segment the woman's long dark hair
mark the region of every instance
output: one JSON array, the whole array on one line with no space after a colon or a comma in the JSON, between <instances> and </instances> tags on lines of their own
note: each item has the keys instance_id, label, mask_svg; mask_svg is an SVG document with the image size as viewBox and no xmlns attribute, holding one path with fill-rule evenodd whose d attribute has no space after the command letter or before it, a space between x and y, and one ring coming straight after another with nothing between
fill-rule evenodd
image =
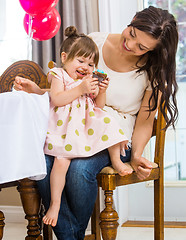
<instances>
[{"instance_id":1,"label":"woman's long dark hair","mask_svg":"<svg viewBox=\"0 0 186 240\"><path fill-rule=\"evenodd\" d=\"M178 37L177 24L173 15L166 10L164 10L150 6L150 7L136 13L134 18L129 26L133 26L135 28L148 34L154 38L158 40L158 44L154 50L149 52L141 57L137 64L146 56L147 60L143 66L139 68L138 72L146 70L151 84L152 90L152 94L149 103L149 111L153 111L157 108L159 91L161 91L162 95L160 105L160 109L166 121L166 128L172 125L175 129L175 123L178 116L178 112L176 98L176 93L178 88L176 80L176 54L178 41ZM154 104L150 107L151 99Z\"/></svg>"}]
</instances>

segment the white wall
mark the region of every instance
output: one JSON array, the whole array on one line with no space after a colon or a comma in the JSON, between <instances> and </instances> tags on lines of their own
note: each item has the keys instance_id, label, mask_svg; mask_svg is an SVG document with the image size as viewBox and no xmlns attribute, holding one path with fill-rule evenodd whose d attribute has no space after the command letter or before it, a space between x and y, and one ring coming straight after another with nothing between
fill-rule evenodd
<instances>
[{"instance_id":1,"label":"white wall","mask_svg":"<svg viewBox=\"0 0 186 240\"><path fill-rule=\"evenodd\" d=\"M129 202L129 206L128 204L129 210L128 219L133 220L153 220L153 188L146 187L146 183L139 183L141 184L130 185L128 190ZM165 213L165 220L170 221L186 221L186 209L185 205L186 197L186 181L178 181L176 182L166 181L164 190L165 206L164 205ZM177 156L173 153L173 149L170 149L170 145L165 146L167 147L165 152L164 161L165 163L172 158L173 161L177 157L182 164L183 170L186 163L185 162L185 153L184 148L185 144L185 139L181 138L181 139L177 138L176 142L177 146ZM185 94L186 90L186 83L184 82L179 83L179 88L177 96L178 109L184 109L186 102ZM177 131L179 134L181 129L185 129L186 116L184 111L179 111L179 119L176 126L178 130ZM167 133L166 143L169 141ZM174 179L173 176L169 179ZM171 171L171 175L175 175L172 173Z\"/></svg>"},{"instance_id":2,"label":"white wall","mask_svg":"<svg viewBox=\"0 0 186 240\"><path fill-rule=\"evenodd\" d=\"M137 184L131 185L128 188L128 220L137 220L152 221L154 216L153 203L154 200L153 187L148 187L147 188L146 183L141 183ZM165 187L164 192L165 192L164 197L164 203L165 221L186 221L186 209L185 205L186 195L186 188L183 186L177 186L175 187Z\"/></svg>"},{"instance_id":3,"label":"white wall","mask_svg":"<svg viewBox=\"0 0 186 240\"><path fill-rule=\"evenodd\" d=\"M0 35L0 40L2 40L4 36L6 29L6 0L1 0L0 16L0 30L1 28Z\"/></svg>"}]
</instances>

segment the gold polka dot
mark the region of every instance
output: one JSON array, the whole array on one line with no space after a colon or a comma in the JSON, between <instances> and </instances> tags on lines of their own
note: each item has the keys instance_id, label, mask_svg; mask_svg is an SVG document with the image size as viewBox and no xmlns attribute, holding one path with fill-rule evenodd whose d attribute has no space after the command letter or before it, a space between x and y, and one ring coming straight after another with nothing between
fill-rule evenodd
<instances>
[{"instance_id":1,"label":"gold polka dot","mask_svg":"<svg viewBox=\"0 0 186 240\"><path fill-rule=\"evenodd\" d=\"M48 149L51 150L53 149L53 146L50 142L48 145Z\"/></svg>"},{"instance_id":2,"label":"gold polka dot","mask_svg":"<svg viewBox=\"0 0 186 240\"><path fill-rule=\"evenodd\" d=\"M58 120L57 122L57 126L61 126L63 123L63 121L62 120Z\"/></svg>"},{"instance_id":3,"label":"gold polka dot","mask_svg":"<svg viewBox=\"0 0 186 240\"><path fill-rule=\"evenodd\" d=\"M72 146L69 144L68 143L65 147L66 152L67 151L71 151L72 150Z\"/></svg>"},{"instance_id":4,"label":"gold polka dot","mask_svg":"<svg viewBox=\"0 0 186 240\"><path fill-rule=\"evenodd\" d=\"M46 133L49 134L49 132Z\"/></svg>"},{"instance_id":5,"label":"gold polka dot","mask_svg":"<svg viewBox=\"0 0 186 240\"><path fill-rule=\"evenodd\" d=\"M108 136L107 135L103 135L102 137L102 141L107 141L108 140Z\"/></svg>"},{"instance_id":6,"label":"gold polka dot","mask_svg":"<svg viewBox=\"0 0 186 240\"><path fill-rule=\"evenodd\" d=\"M104 120L104 121L106 124L110 123L110 118L109 117L105 117Z\"/></svg>"},{"instance_id":7,"label":"gold polka dot","mask_svg":"<svg viewBox=\"0 0 186 240\"><path fill-rule=\"evenodd\" d=\"M77 136L79 136L79 132L76 128L75 132Z\"/></svg>"},{"instance_id":8,"label":"gold polka dot","mask_svg":"<svg viewBox=\"0 0 186 240\"><path fill-rule=\"evenodd\" d=\"M73 107L69 107L69 112L71 112L72 108Z\"/></svg>"},{"instance_id":9,"label":"gold polka dot","mask_svg":"<svg viewBox=\"0 0 186 240\"><path fill-rule=\"evenodd\" d=\"M124 135L124 133L122 129L119 129L120 134Z\"/></svg>"},{"instance_id":10,"label":"gold polka dot","mask_svg":"<svg viewBox=\"0 0 186 240\"><path fill-rule=\"evenodd\" d=\"M70 115L69 119L69 123L71 121L72 117Z\"/></svg>"},{"instance_id":11,"label":"gold polka dot","mask_svg":"<svg viewBox=\"0 0 186 240\"><path fill-rule=\"evenodd\" d=\"M91 150L91 147L89 146L85 146L85 151L87 151L87 152Z\"/></svg>"},{"instance_id":12,"label":"gold polka dot","mask_svg":"<svg viewBox=\"0 0 186 240\"><path fill-rule=\"evenodd\" d=\"M85 126L85 119L83 119L82 122Z\"/></svg>"},{"instance_id":13,"label":"gold polka dot","mask_svg":"<svg viewBox=\"0 0 186 240\"><path fill-rule=\"evenodd\" d=\"M88 108L88 104L85 105L85 110L89 109Z\"/></svg>"},{"instance_id":14,"label":"gold polka dot","mask_svg":"<svg viewBox=\"0 0 186 240\"><path fill-rule=\"evenodd\" d=\"M92 110L90 113L89 111L89 115L90 117L95 116L95 114Z\"/></svg>"},{"instance_id":15,"label":"gold polka dot","mask_svg":"<svg viewBox=\"0 0 186 240\"><path fill-rule=\"evenodd\" d=\"M88 135L93 135L94 134L94 130L92 129L88 129Z\"/></svg>"},{"instance_id":16,"label":"gold polka dot","mask_svg":"<svg viewBox=\"0 0 186 240\"><path fill-rule=\"evenodd\" d=\"M58 107L55 107L54 110L56 113L58 111Z\"/></svg>"},{"instance_id":17,"label":"gold polka dot","mask_svg":"<svg viewBox=\"0 0 186 240\"><path fill-rule=\"evenodd\" d=\"M66 138L66 134L64 134L60 136L62 137L60 138L65 139Z\"/></svg>"},{"instance_id":18,"label":"gold polka dot","mask_svg":"<svg viewBox=\"0 0 186 240\"><path fill-rule=\"evenodd\" d=\"M76 106L77 106L78 109L80 106L79 102Z\"/></svg>"},{"instance_id":19,"label":"gold polka dot","mask_svg":"<svg viewBox=\"0 0 186 240\"><path fill-rule=\"evenodd\" d=\"M50 72L51 75L55 76L58 75L54 72Z\"/></svg>"}]
</instances>

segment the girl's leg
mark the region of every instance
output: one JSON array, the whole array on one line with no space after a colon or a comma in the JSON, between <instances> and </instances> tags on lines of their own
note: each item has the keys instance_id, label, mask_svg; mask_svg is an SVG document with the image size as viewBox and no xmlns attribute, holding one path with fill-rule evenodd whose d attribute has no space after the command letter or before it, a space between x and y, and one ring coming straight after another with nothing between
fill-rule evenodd
<instances>
[{"instance_id":1,"label":"girl's leg","mask_svg":"<svg viewBox=\"0 0 186 240\"><path fill-rule=\"evenodd\" d=\"M57 224L53 229L58 240L80 240L84 239L85 231L87 227L90 217L92 213L97 194L97 184L96 175L100 172L102 168L111 164L110 162L109 155L107 150L102 152L95 155L90 158L82 159L76 159L72 160L66 176L66 183L62 195L61 204ZM46 210L49 208L51 195L50 194L50 174L54 160L55 159L51 156L46 155L47 175L43 180L37 181L38 188L44 205Z\"/></svg>"},{"instance_id":2,"label":"girl's leg","mask_svg":"<svg viewBox=\"0 0 186 240\"><path fill-rule=\"evenodd\" d=\"M120 158L120 143L116 144L108 148L109 153L111 161L113 168L120 174L118 175L124 176L132 173L133 172L133 168L127 163L123 163Z\"/></svg>"},{"instance_id":3,"label":"girl's leg","mask_svg":"<svg viewBox=\"0 0 186 240\"><path fill-rule=\"evenodd\" d=\"M46 214L43 218L43 222L46 224L52 225L53 227L56 225L58 217L59 210L60 208L61 198L62 192L64 188L66 176L67 171L70 164L70 160L65 158L55 158L50 177L51 198L50 206Z\"/></svg>"}]
</instances>

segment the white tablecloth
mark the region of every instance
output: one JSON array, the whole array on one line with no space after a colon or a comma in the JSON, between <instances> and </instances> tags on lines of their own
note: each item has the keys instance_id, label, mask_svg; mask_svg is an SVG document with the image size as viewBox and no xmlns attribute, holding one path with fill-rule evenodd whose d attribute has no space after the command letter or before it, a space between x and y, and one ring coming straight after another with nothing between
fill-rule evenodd
<instances>
[{"instance_id":1,"label":"white tablecloth","mask_svg":"<svg viewBox=\"0 0 186 240\"><path fill-rule=\"evenodd\" d=\"M45 95L30 94L20 91L12 91L14 92L1 93L0 96L0 183L4 183L29 177L29 178L37 180L44 178L46 174L46 167L43 149L48 125L49 103L48 93L43 94Z\"/></svg>"}]
</instances>

